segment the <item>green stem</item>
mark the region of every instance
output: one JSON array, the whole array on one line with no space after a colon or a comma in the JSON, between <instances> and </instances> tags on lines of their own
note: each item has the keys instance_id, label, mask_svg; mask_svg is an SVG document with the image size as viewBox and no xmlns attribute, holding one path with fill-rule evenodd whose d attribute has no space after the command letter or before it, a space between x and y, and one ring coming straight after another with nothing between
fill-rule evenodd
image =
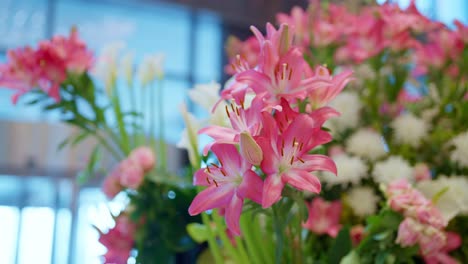
<instances>
[{"instance_id":1,"label":"green stem","mask_svg":"<svg viewBox=\"0 0 468 264\"><path fill-rule=\"evenodd\" d=\"M258 227L256 226L252 226L256 224L255 223L255 222L251 213L245 213L245 215L241 217L240 222L241 228L243 232L243 237L246 244L253 263L256 263L261 264L267 262L262 259L261 253L264 249L262 248L260 243L256 243L256 242L253 236L254 236L254 232L252 232L251 227L256 228Z\"/></svg>"},{"instance_id":2,"label":"green stem","mask_svg":"<svg viewBox=\"0 0 468 264\"><path fill-rule=\"evenodd\" d=\"M113 99L113 105L117 122L119 131L122 141L121 147L125 155L128 155L130 151L129 141L128 136L128 134L126 130L122 112L121 107L117 86L114 90Z\"/></svg>"},{"instance_id":3,"label":"green stem","mask_svg":"<svg viewBox=\"0 0 468 264\"><path fill-rule=\"evenodd\" d=\"M235 236L236 246L237 249L242 260L242 263L251 263L247 254L247 251L242 240L239 236Z\"/></svg>"},{"instance_id":4,"label":"green stem","mask_svg":"<svg viewBox=\"0 0 468 264\"><path fill-rule=\"evenodd\" d=\"M218 215L217 211L213 210L212 215L213 218L216 224L216 229L225 249L234 262L235 263L245 263L242 261L242 257L238 254L236 250L233 246L225 231L225 226L223 222L223 219Z\"/></svg>"},{"instance_id":5,"label":"green stem","mask_svg":"<svg viewBox=\"0 0 468 264\"><path fill-rule=\"evenodd\" d=\"M149 134L150 144L153 149L156 149L155 142L156 138L155 133L155 126L156 122L155 117L155 97L155 89L157 89L157 87L155 87L154 82L153 82L150 88L149 93L149 98L150 102L149 105L150 109L149 113L150 125L150 130Z\"/></svg>"},{"instance_id":6,"label":"green stem","mask_svg":"<svg viewBox=\"0 0 468 264\"><path fill-rule=\"evenodd\" d=\"M132 86L127 88L129 88L131 107L131 111L133 111L135 115L133 116L132 120L133 138L133 147L136 148L137 146L137 136L138 132L136 127L137 127L137 121L138 116L136 115L138 112L136 105L135 90L136 89Z\"/></svg>"},{"instance_id":7,"label":"green stem","mask_svg":"<svg viewBox=\"0 0 468 264\"><path fill-rule=\"evenodd\" d=\"M124 156L126 155L119 154L107 141L104 137L102 137L96 130L96 133L94 134L99 141L104 147L106 149L109 151L116 161L119 161L126 157Z\"/></svg>"},{"instance_id":8,"label":"green stem","mask_svg":"<svg viewBox=\"0 0 468 264\"><path fill-rule=\"evenodd\" d=\"M158 105L159 109L158 113L159 115L158 119L159 125L159 150L161 162L160 165L163 170L165 170L166 166L166 145L164 131L164 107L163 103L164 95L163 83L161 80L160 83L158 91Z\"/></svg>"},{"instance_id":9,"label":"green stem","mask_svg":"<svg viewBox=\"0 0 468 264\"><path fill-rule=\"evenodd\" d=\"M211 224L209 217L206 213L202 213L202 221L203 223L207 228L208 244L211 252L216 264L222 264L223 262L223 258L216 240L215 234L214 234L210 224Z\"/></svg>"},{"instance_id":10,"label":"green stem","mask_svg":"<svg viewBox=\"0 0 468 264\"><path fill-rule=\"evenodd\" d=\"M141 113L143 118L142 119L142 139L140 143L142 145L144 145L146 142L146 132L145 127L147 118L146 108L146 100L145 91L146 91L148 87L147 88L146 86L141 88L141 94L140 92L141 98L140 97L141 103Z\"/></svg>"},{"instance_id":11,"label":"green stem","mask_svg":"<svg viewBox=\"0 0 468 264\"><path fill-rule=\"evenodd\" d=\"M278 210L276 207L280 205L274 205L272 206L273 214L273 224L276 236L277 236L275 251L275 263L277 264L281 264L282 262L283 248L284 240L283 225L281 224L280 217Z\"/></svg>"}]
</instances>

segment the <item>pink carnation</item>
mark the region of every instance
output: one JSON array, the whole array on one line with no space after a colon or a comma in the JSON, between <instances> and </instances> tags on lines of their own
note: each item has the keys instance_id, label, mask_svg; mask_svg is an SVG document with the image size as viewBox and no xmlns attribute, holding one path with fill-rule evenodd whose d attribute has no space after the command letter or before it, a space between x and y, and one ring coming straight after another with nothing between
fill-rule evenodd
<instances>
[{"instance_id":1,"label":"pink carnation","mask_svg":"<svg viewBox=\"0 0 468 264\"><path fill-rule=\"evenodd\" d=\"M122 187L120 183L120 171L116 167L104 180L102 187L102 190L107 197L107 198L111 199L115 197L122 189Z\"/></svg>"},{"instance_id":2,"label":"pink carnation","mask_svg":"<svg viewBox=\"0 0 468 264\"><path fill-rule=\"evenodd\" d=\"M129 158L138 164L142 167L144 171L149 171L154 167L156 160L156 158L151 148L147 147L139 147L135 149L130 153Z\"/></svg>"},{"instance_id":3,"label":"pink carnation","mask_svg":"<svg viewBox=\"0 0 468 264\"><path fill-rule=\"evenodd\" d=\"M127 159L122 161L119 165L120 175L120 182L122 186L133 189L137 189L143 181L144 177L144 171L140 164L131 159Z\"/></svg>"},{"instance_id":4,"label":"pink carnation","mask_svg":"<svg viewBox=\"0 0 468 264\"><path fill-rule=\"evenodd\" d=\"M124 214L120 214L116 219L116 226L108 231L107 233L101 233L100 235L99 242L107 248L107 252L104 256L104 263L126 264L129 257L134 244L134 234L136 229L136 225Z\"/></svg>"}]
</instances>

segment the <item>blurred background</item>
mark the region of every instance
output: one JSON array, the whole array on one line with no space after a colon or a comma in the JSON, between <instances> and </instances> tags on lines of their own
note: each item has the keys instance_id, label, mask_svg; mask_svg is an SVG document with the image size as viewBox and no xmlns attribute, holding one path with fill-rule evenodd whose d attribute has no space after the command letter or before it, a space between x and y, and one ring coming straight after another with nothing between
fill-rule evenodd
<instances>
[{"instance_id":1,"label":"blurred background","mask_svg":"<svg viewBox=\"0 0 468 264\"><path fill-rule=\"evenodd\" d=\"M308 0L238 0L234 1L198 0L159 1L154 0L0 0L0 62L5 61L6 51L17 46L34 45L40 40L58 34L67 34L72 26L77 26L82 38L97 55L104 45L114 42L126 43L126 49L134 52L137 63L148 53L164 53L166 58L165 69L165 106L166 132L170 145L177 142L184 125L179 113L179 105L186 100L188 90L196 84L214 81L223 83L227 78L223 71L227 60L224 54L224 43L229 35L235 35L243 39L250 35L249 25L256 25L262 28L267 21L273 21L276 12L288 12L293 5L306 7ZM74 177L84 164L94 142L88 142L76 149L56 150L57 145L71 132L69 128L58 123L58 116L42 114L39 108L10 104L11 90L0 89L0 263L42 264L49 263L99 263L99 257L106 251L98 242L98 233L93 226L104 227L112 223L109 211L117 213L125 202L124 196L109 203L100 192L100 180L96 179L84 185L78 185ZM448 24L456 18L468 24L468 0L417 0L417 5L422 12L432 18ZM185 160L180 152L173 147L170 152L173 168ZM402 7L407 6L411 0L399 0Z\"/></svg>"}]
</instances>

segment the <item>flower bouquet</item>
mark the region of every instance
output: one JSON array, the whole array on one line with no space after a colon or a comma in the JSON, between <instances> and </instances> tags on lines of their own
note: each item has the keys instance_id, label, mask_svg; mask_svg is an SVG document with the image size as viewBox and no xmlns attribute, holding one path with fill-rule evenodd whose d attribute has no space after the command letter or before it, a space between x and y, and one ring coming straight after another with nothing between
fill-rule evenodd
<instances>
[{"instance_id":1,"label":"flower bouquet","mask_svg":"<svg viewBox=\"0 0 468 264\"><path fill-rule=\"evenodd\" d=\"M468 172L468 126L468 96L467 71L468 49L467 26L457 21L454 29L430 20L418 11L413 0L407 9L403 10L395 4L369 5L355 10L344 5L326 4L313 0L306 11L296 6L289 14L278 14L279 29L267 24L266 36L253 27L254 36L243 42L234 38L229 38L227 50L231 60L225 71L234 75L216 99L218 87L212 87L211 116L226 118L211 118L208 124L198 122L186 112L188 147L195 172L193 178L194 185L201 186L189 209L191 215L202 214L203 224L192 224L187 228L195 241L208 241L214 262L260 263L465 263L468 259L466 215ZM202 154L198 153L197 133L211 137L213 141L201 148Z\"/></svg>"},{"instance_id":2,"label":"flower bouquet","mask_svg":"<svg viewBox=\"0 0 468 264\"><path fill-rule=\"evenodd\" d=\"M8 61L0 66L0 86L13 89L15 93L12 99L13 103L24 101L28 105L37 105L45 112L58 113L62 122L66 123L76 128L76 133L64 140L59 147L74 146L88 138L94 138L97 143L89 156L87 164L78 177L79 182L84 182L94 175L108 174L103 181L103 191L110 200L122 191L129 199L122 212L114 216L115 226L109 230L100 230L100 241L107 249L104 259L104 263L127 263L128 258L133 255L138 263L152 263L156 260L166 263L174 262L176 253L187 252L196 247L196 243L190 239L184 227L191 222L198 222L198 218L190 217L185 211L195 195L195 189L188 184L188 178L183 175L176 175L167 168L167 154L163 124L162 91L163 75L161 55L147 56L138 68L138 80L134 76L134 64L131 52L121 57L119 45L114 45L102 52L102 56L95 60L92 53L79 38L77 30L73 28L69 36L56 36L49 40L44 40L36 47L25 47L8 51ZM110 170L102 157L110 157L114 168Z\"/></svg>"}]
</instances>

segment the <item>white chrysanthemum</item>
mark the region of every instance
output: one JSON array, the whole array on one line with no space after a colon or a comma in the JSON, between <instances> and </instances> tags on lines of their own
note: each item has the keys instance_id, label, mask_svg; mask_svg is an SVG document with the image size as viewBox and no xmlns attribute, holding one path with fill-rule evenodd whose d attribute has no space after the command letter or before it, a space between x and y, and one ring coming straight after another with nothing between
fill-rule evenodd
<instances>
[{"instance_id":1,"label":"white chrysanthemum","mask_svg":"<svg viewBox=\"0 0 468 264\"><path fill-rule=\"evenodd\" d=\"M454 162L464 167L468 167L468 131L459 135L452 139L450 144L454 146L456 148L451 152L450 156L450 159Z\"/></svg>"},{"instance_id":2,"label":"white chrysanthemum","mask_svg":"<svg viewBox=\"0 0 468 264\"><path fill-rule=\"evenodd\" d=\"M394 134L396 142L403 144L407 144L414 147L418 147L420 144L422 139L426 137L428 132L429 126L423 119L420 119L411 114L403 114L394 120L391 125L394 130Z\"/></svg>"},{"instance_id":3,"label":"white chrysanthemum","mask_svg":"<svg viewBox=\"0 0 468 264\"><path fill-rule=\"evenodd\" d=\"M360 120L359 112L362 107L361 103L357 94L353 92L341 92L329 105L342 114L338 117L333 118L328 121L325 126L331 129L333 134L342 132L349 128L356 128Z\"/></svg>"},{"instance_id":4,"label":"white chrysanthemum","mask_svg":"<svg viewBox=\"0 0 468 264\"><path fill-rule=\"evenodd\" d=\"M351 153L370 160L375 160L385 155L386 153L381 135L371 130L367 129L361 129L356 132L348 139L347 144L347 151Z\"/></svg>"},{"instance_id":5,"label":"white chrysanthemum","mask_svg":"<svg viewBox=\"0 0 468 264\"><path fill-rule=\"evenodd\" d=\"M337 175L333 175L332 173L326 172L323 173L321 178L326 182L332 185L338 185L351 183L354 184L360 183L358 182L367 175L367 166L360 157L353 157L345 154L341 154L334 157L332 157L337 167Z\"/></svg>"},{"instance_id":6,"label":"white chrysanthemum","mask_svg":"<svg viewBox=\"0 0 468 264\"><path fill-rule=\"evenodd\" d=\"M376 182L386 184L390 183L395 180L400 179L406 179L413 182L413 170L409 163L405 160L399 156L392 156L387 159L383 161L376 163L372 173L373 178Z\"/></svg>"},{"instance_id":7,"label":"white chrysanthemum","mask_svg":"<svg viewBox=\"0 0 468 264\"><path fill-rule=\"evenodd\" d=\"M363 217L374 214L377 210L377 204L379 200L378 196L374 192L372 188L368 187L357 187L350 190L350 191L346 197L346 201L353 211L355 215Z\"/></svg>"},{"instance_id":8,"label":"white chrysanthemum","mask_svg":"<svg viewBox=\"0 0 468 264\"><path fill-rule=\"evenodd\" d=\"M468 179L464 176L454 176L450 177L440 177L435 180L430 180L422 181L417 184L417 189L421 191L429 200L437 196L435 200L435 204L442 214L445 219L449 222L454 217L460 214L468 214Z\"/></svg>"}]
</instances>

